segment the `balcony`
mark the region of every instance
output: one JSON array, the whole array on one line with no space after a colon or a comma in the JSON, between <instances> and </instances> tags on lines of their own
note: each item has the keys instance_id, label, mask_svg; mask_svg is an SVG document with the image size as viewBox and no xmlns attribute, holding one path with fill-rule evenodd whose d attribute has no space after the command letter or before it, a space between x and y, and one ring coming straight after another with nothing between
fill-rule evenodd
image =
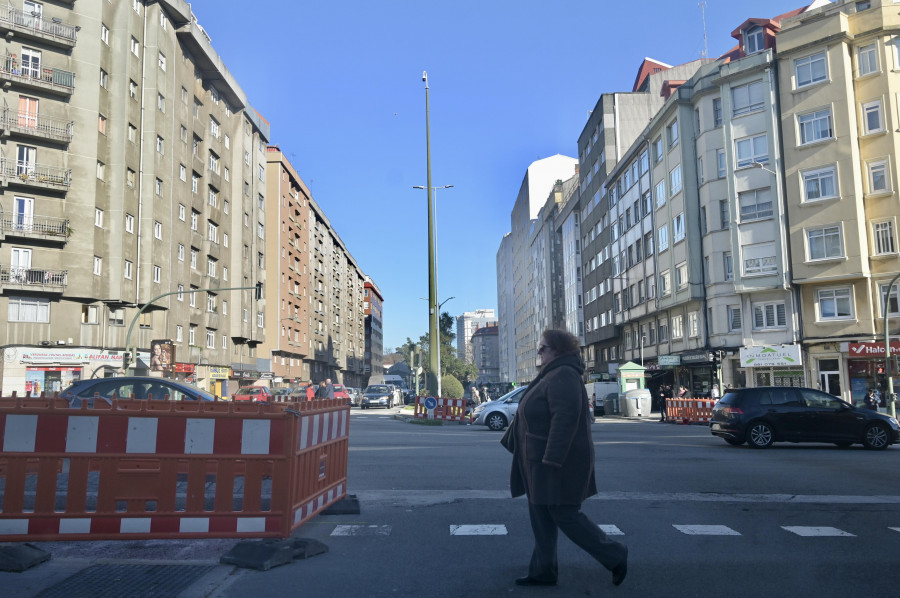
<instances>
[{"instance_id":1,"label":"balcony","mask_svg":"<svg viewBox=\"0 0 900 598\"><path fill-rule=\"evenodd\" d=\"M22 136L66 143L72 142L74 127L73 121L66 121L59 119L50 118L13 110L5 105L0 113L0 133L8 134L12 133Z\"/></svg>"},{"instance_id":2,"label":"balcony","mask_svg":"<svg viewBox=\"0 0 900 598\"><path fill-rule=\"evenodd\" d=\"M67 243L70 232L68 219L51 217L38 217L22 214L6 214L0 210L0 240L14 238L47 240L62 243Z\"/></svg>"},{"instance_id":3,"label":"balcony","mask_svg":"<svg viewBox=\"0 0 900 598\"><path fill-rule=\"evenodd\" d=\"M71 96L74 90L75 73L53 68L43 68L32 66L20 66L17 58L13 55L7 55L4 59L0 59L0 81L6 86L15 83L22 87L35 90L40 90L58 95Z\"/></svg>"},{"instance_id":4,"label":"balcony","mask_svg":"<svg viewBox=\"0 0 900 598\"><path fill-rule=\"evenodd\" d=\"M48 270L5 266L0 264L0 284L6 289L23 289L56 292L63 292L67 285L67 270Z\"/></svg>"},{"instance_id":5,"label":"balcony","mask_svg":"<svg viewBox=\"0 0 900 598\"><path fill-rule=\"evenodd\" d=\"M67 189L71 184L71 170L63 168L22 161L10 160L0 156L0 179L4 186L11 184L48 189Z\"/></svg>"},{"instance_id":6,"label":"balcony","mask_svg":"<svg viewBox=\"0 0 900 598\"><path fill-rule=\"evenodd\" d=\"M20 9L10 6L0 8L0 31L11 31L27 39L38 40L48 44L63 48L71 48L75 47L77 31L81 28L64 23L59 18L45 19L30 11L26 12Z\"/></svg>"}]
</instances>

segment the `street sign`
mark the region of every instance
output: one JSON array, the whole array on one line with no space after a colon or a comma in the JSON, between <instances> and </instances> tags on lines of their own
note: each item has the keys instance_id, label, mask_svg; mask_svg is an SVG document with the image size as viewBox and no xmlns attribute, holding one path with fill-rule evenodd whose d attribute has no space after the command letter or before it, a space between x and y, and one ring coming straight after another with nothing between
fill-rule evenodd
<instances>
[{"instance_id":1,"label":"street sign","mask_svg":"<svg viewBox=\"0 0 900 598\"><path fill-rule=\"evenodd\" d=\"M434 409L436 407L437 403L436 399L433 397L427 397L424 402L425 408L430 411Z\"/></svg>"}]
</instances>

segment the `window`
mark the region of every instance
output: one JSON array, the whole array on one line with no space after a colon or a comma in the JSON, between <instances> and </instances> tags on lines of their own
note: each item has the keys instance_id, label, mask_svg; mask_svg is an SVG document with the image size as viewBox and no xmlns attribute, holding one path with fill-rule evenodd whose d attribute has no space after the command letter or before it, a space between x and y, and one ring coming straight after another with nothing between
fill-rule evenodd
<instances>
[{"instance_id":1,"label":"window","mask_svg":"<svg viewBox=\"0 0 900 598\"><path fill-rule=\"evenodd\" d=\"M764 44L764 38L763 29L759 26L755 26L749 28L744 31L745 47L745 53L749 55L763 51L765 49Z\"/></svg>"},{"instance_id":2,"label":"window","mask_svg":"<svg viewBox=\"0 0 900 598\"><path fill-rule=\"evenodd\" d=\"M157 101L159 111L165 113L165 97L161 94L158 93L158 103Z\"/></svg>"},{"instance_id":3,"label":"window","mask_svg":"<svg viewBox=\"0 0 900 598\"><path fill-rule=\"evenodd\" d=\"M659 282L659 292L660 296L665 296L670 294L671 290L670 280L671 282L670 271L666 270L660 273Z\"/></svg>"},{"instance_id":4,"label":"window","mask_svg":"<svg viewBox=\"0 0 900 598\"><path fill-rule=\"evenodd\" d=\"M135 126L130 123L128 125L128 141L132 143L136 143L136 136L137 130Z\"/></svg>"},{"instance_id":5,"label":"window","mask_svg":"<svg viewBox=\"0 0 900 598\"><path fill-rule=\"evenodd\" d=\"M771 197L771 192L769 188L739 193L740 213L742 223L743 222L772 217L773 213Z\"/></svg>"},{"instance_id":6,"label":"window","mask_svg":"<svg viewBox=\"0 0 900 598\"><path fill-rule=\"evenodd\" d=\"M194 326L189 326L188 343L189 345L193 345L195 344L196 336L196 327Z\"/></svg>"},{"instance_id":7,"label":"window","mask_svg":"<svg viewBox=\"0 0 900 598\"><path fill-rule=\"evenodd\" d=\"M192 210L191 223L191 230L196 231L198 230L198 226L199 214L196 210Z\"/></svg>"},{"instance_id":8,"label":"window","mask_svg":"<svg viewBox=\"0 0 900 598\"><path fill-rule=\"evenodd\" d=\"M678 121L676 120L669 124L666 128L666 135L667 145L669 149L673 148L677 144L679 140Z\"/></svg>"},{"instance_id":9,"label":"window","mask_svg":"<svg viewBox=\"0 0 900 598\"><path fill-rule=\"evenodd\" d=\"M878 71L878 65L876 43L873 43L857 48L857 76L861 77Z\"/></svg>"},{"instance_id":10,"label":"window","mask_svg":"<svg viewBox=\"0 0 900 598\"><path fill-rule=\"evenodd\" d=\"M215 118L211 116L210 119L210 132L211 136L217 139L220 137L220 124Z\"/></svg>"},{"instance_id":11,"label":"window","mask_svg":"<svg viewBox=\"0 0 900 598\"><path fill-rule=\"evenodd\" d=\"M672 339L679 339L683 337L683 317L680 315L672 317L672 324L671 328L672 332Z\"/></svg>"},{"instance_id":12,"label":"window","mask_svg":"<svg viewBox=\"0 0 900 598\"><path fill-rule=\"evenodd\" d=\"M131 280L133 275L133 262L126 260L124 262L124 278Z\"/></svg>"},{"instance_id":13,"label":"window","mask_svg":"<svg viewBox=\"0 0 900 598\"><path fill-rule=\"evenodd\" d=\"M761 109L764 107L763 84L761 80L732 88L733 116L738 116Z\"/></svg>"},{"instance_id":14,"label":"window","mask_svg":"<svg viewBox=\"0 0 900 598\"><path fill-rule=\"evenodd\" d=\"M688 283L688 279L687 264L684 262L676 266L675 275L676 281L676 287L680 289L686 287Z\"/></svg>"},{"instance_id":15,"label":"window","mask_svg":"<svg viewBox=\"0 0 900 598\"><path fill-rule=\"evenodd\" d=\"M730 228L730 208L728 200L719 200L720 221L720 225L721 230L726 230Z\"/></svg>"},{"instance_id":16,"label":"window","mask_svg":"<svg viewBox=\"0 0 900 598\"><path fill-rule=\"evenodd\" d=\"M786 325L785 306L784 302L773 302L769 303L757 303L753 305L753 326L755 330L775 328L784 328Z\"/></svg>"},{"instance_id":17,"label":"window","mask_svg":"<svg viewBox=\"0 0 900 598\"><path fill-rule=\"evenodd\" d=\"M880 299L879 306L880 314L884 316L885 300L887 298L887 309L889 315L896 315L900 314L900 305L898 305L898 284L893 285L888 296L888 284L879 284L879 293Z\"/></svg>"},{"instance_id":18,"label":"window","mask_svg":"<svg viewBox=\"0 0 900 598\"><path fill-rule=\"evenodd\" d=\"M723 122L722 105L721 98L714 98L712 101L713 114L714 120L714 127L718 127L722 126Z\"/></svg>"},{"instance_id":19,"label":"window","mask_svg":"<svg viewBox=\"0 0 900 598\"><path fill-rule=\"evenodd\" d=\"M125 213L125 229L127 233L134 234L134 215Z\"/></svg>"},{"instance_id":20,"label":"window","mask_svg":"<svg viewBox=\"0 0 900 598\"><path fill-rule=\"evenodd\" d=\"M210 349L215 349L215 332L211 330L206 330L206 347Z\"/></svg>"},{"instance_id":21,"label":"window","mask_svg":"<svg viewBox=\"0 0 900 598\"><path fill-rule=\"evenodd\" d=\"M217 311L216 300L216 296L208 293L207 300L207 313L216 313Z\"/></svg>"},{"instance_id":22,"label":"window","mask_svg":"<svg viewBox=\"0 0 900 598\"><path fill-rule=\"evenodd\" d=\"M82 324L88 324L95 325L99 323L99 307L95 305L82 305Z\"/></svg>"},{"instance_id":23,"label":"window","mask_svg":"<svg viewBox=\"0 0 900 598\"><path fill-rule=\"evenodd\" d=\"M727 306L727 314L729 331L740 331L742 327L741 308L738 306Z\"/></svg>"},{"instance_id":24,"label":"window","mask_svg":"<svg viewBox=\"0 0 900 598\"><path fill-rule=\"evenodd\" d=\"M658 233L658 250L661 251L668 249L669 244L668 225L664 224L659 228Z\"/></svg>"},{"instance_id":25,"label":"window","mask_svg":"<svg viewBox=\"0 0 900 598\"><path fill-rule=\"evenodd\" d=\"M93 261L93 274L97 276L102 276L102 257L98 256L94 256Z\"/></svg>"},{"instance_id":26,"label":"window","mask_svg":"<svg viewBox=\"0 0 900 598\"><path fill-rule=\"evenodd\" d=\"M264 225L261 223L257 223L257 234L258 238L262 239L266 238L264 236Z\"/></svg>"},{"instance_id":27,"label":"window","mask_svg":"<svg viewBox=\"0 0 900 598\"><path fill-rule=\"evenodd\" d=\"M185 221L186 217L186 209L184 205L185 204L179 204L178 207L178 219L181 221Z\"/></svg>"},{"instance_id":28,"label":"window","mask_svg":"<svg viewBox=\"0 0 900 598\"><path fill-rule=\"evenodd\" d=\"M161 280L161 270L160 266L154 265L153 268L153 282L158 284Z\"/></svg>"},{"instance_id":29,"label":"window","mask_svg":"<svg viewBox=\"0 0 900 598\"><path fill-rule=\"evenodd\" d=\"M100 180L105 180L105 165L102 161L97 161L97 166L96 170L97 178Z\"/></svg>"},{"instance_id":30,"label":"window","mask_svg":"<svg viewBox=\"0 0 900 598\"><path fill-rule=\"evenodd\" d=\"M261 181L265 181L264 176L265 172L264 167L263 165L259 165L258 168L258 179Z\"/></svg>"},{"instance_id":31,"label":"window","mask_svg":"<svg viewBox=\"0 0 900 598\"><path fill-rule=\"evenodd\" d=\"M827 76L827 64L825 51L816 54L796 60L795 63L795 86L799 88L805 86L822 81L826 80Z\"/></svg>"},{"instance_id":32,"label":"window","mask_svg":"<svg viewBox=\"0 0 900 598\"><path fill-rule=\"evenodd\" d=\"M178 284L177 287L177 294L176 296L178 301L183 301L184 293L183 294L184 288L182 284Z\"/></svg>"},{"instance_id":33,"label":"window","mask_svg":"<svg viewBox=\"0 0 900 598\"><path fill-rule=\"evenodd\" d=\"M658 182L655 189L657 202L657 206L663 206L666 201L666 184L665 180L663 180Z\"/></svg>"},{"instance_id":34,"label":"window","mask_svg":"<svg viewBox=\"0 0 900 598\"><path fill-rule=\"evenodd\" d=\"M163 195L163 182L161 179L157 178L155 180L155 193L158 197Z\"/></svg>"},{"instance_id":35,"label":"window","mask_svg":"<svg viewBox=\"0 0 900 598\"><path fill-rule=\"evenodd\" d=\"M157 136L156 147L158 153L160 154L164 154L164 140L161 136Z\"/></svg>"},{"instance_id":36,"label":"window","mask_svg":"<svg viewBox=\"0 0 900 598\"><path fill-rule=\"evenodd\" d=\"M182 181L186 182L186 166L182 164L179 164L179 179Z\"/></svg>"},{"instance_id":37,"label":"window","mask_svg":"<svg viewBox=\"0 0 900 598\"><path fill-rule=\"evenodd\" d=\"M140 54L140 45L137 39L133 37L131 39L131 43L130 45L131 51L135 56L139 56Z\"/></svg>"},{"instance_id":38,"label":"window","mask_svg":"<svg viewBox=\"0 0 900 598\"><path fill-rule=\"evenodd\" d=\"M162 240L162 223L158 221L154 221L154 237L159 240Z\"/></svg>"},{"instance_id":39,"label":"window","mask_svg":"<svg viewBox=\"0 0 900 598\"><path fill-rule=\"evenodd\" d=\"M725 153L723 149L717 149L716 152L717 176L720 179L725 177L726 173L726 158Z\"/></svg>"},{"instance_id":40,"label":"window","mask_svg":"<svg viewBox=\"0 0 900 598\"><path fill-rule=\"evenodd\" d=\"M138 91L138 87L136 82L130 79L129 84L129 94L132 100L137 100Z\"/></svg>"},{"instance_id":41,"label":"window","mask_svg":"<svg viewBox=\"0 0 900 598\"><path fill-rule=\"evenodd\" d=\"M176 336L175 340L180 343L183 342L183 326L181 325L176 325Z\"/></svg>"},{"instance_id":42,"label":"window","mask_svg":"<svg viewBox=\"0 0 900 598\"><path fill-rule=\"evenodd\" d=\"M166 71L166 57L162 52L158 52L158 66L162 71Z\"/></svg>"},{"instance_id":43,"label":"window","mask_svg":"<svg viewBox=\"0 0 900 598\"><path fill-rule=\"evenodd\" d=\"M210 206L215 207L217 206L217 191L213 188L209 186L208 193L208 202Z\"/></svg>"},{"instance_id":44,"label":"window","mask_svg":"<svg viewBox=\"0 0 900 598\"><path fill-rule=\"evenodd\" d=\"M219 173L219 158L214 152L210 151L209 154L209 168L212 172Z\"/></svg>"},{"instance_id":45,"label":"window","mask_svg":"<svg viewBox=\"0 0 900 598\"><path fill-rule=\"evenodd\" d=\"M111 326L125 326L125 312L124 308L114 309L111 308L109 312L108 324Z\"/></svg>"},{"instance_id":46,"label":"window","mask_svg":"<svg viewBox=\"0 0 900 598\"><path fill-rule=\"evenodd\" d=\"M8 322L35 322L46 323L50 321L50 299L9 296L8 317Z\"/></svg>"},{"instance_id":47,"label":"window","mask_svg":"<svg viewBox=\"0 0 900 598\"><path fill-rule=\"evenodd\" d=\"M798 116L797 118L801 145L833 138L834 135L832 117L830 108Z\"/></svg>"},{"instance_id":48,"label":"window","mask_svg":"<svg viewBox=\"0 0 900 598\"><path fill-rule=\"evenodd\" d=\"M652 150L654 163L658 163L662 158L663 152L662 137L657 137L653 143Z\"/></svg>"},{"instance_id":49,"label":"window","mask_svg":"<svg viewBox=\"0 0 900 598\"><path fill-rule=\"evenodd\" d=\"M875 255L888 255L897 253L894 232L894 224L892 220L886 220L888 221L872 222L873 243L873 247Z\"/></svg>"},{"instance_id":50,"label":"window","mask_svg":"<svg viewBox=\"0 0 900 598\"><path fill-rule=\"evenodd\" d=\"M843 257L842 232L840 226L831 226L815 229L807 229L807 236L809 260L831 259Z\"/></svg>"},{"instance_id":51,"label":"window","mask_svg":"<svg viewBox=\"0 0 900 598\"><path fill-rule=\"evenodd\" d=\"M697 169L698 177L698 184L701 185L705 182L705 178L703 156L698 157L698 165Z\"/></svg>"},{"instance_id":52,"label":"window","mask_svg":"<svg viewBox=\"0 0 900 598\"><path fill-rule=\"evenodd\" d=\"M723 252L723 259L724 281L732 281L734 277L733 274L733 260L731 252Z\"/></svg>"},{"instance_id":53,"label":"window","mask_svg":"<svg viewBox=\"0 0 900 598\"><path fill-rule=\"evenodd\" d=\"M100 38L101 36L101 41L108 45L109 43L109 28L105 24L101 23L101 31Z\"/></svg>"},{"instance_id":54,"label":"window","mask_svg":"<svg viewBox=\"0 0 900 598\"><path fill-rule=\"evenodd\" d=\"M677 242L683 240L685 236L685 227L684 214L680 212L673 220L673 238L674 242Z\"/></svg>"},{"instance_id":55,"label":"window","mask_svg":"<svg viewBox=\"0 0 900 598\"><path fill-rule=\"evenodd\" d=\"M137 14L141 14L141 0L132 0L132 7L133 9Z\"/></svg>"},{"instance_id":56,"label":"window","mask_svg":"<svg viewBox=\"0 0 900 598\"><path fill-rule=\"evenodd\" d=\"M230 138L230 136L226 134L224 137L224 145L226 149L230 149L231 145Z\"/></svg>"},{"instance_id":57,"label":"window","mask_svg":"<svg viewBox=\"0 0 900 598\"><path fill-rule=\"evenodd\" d=\"M804 201L813 201L836 197L835 167L829 167L801 173L803 184Z\"/></svg>"},{"instance_id":58,"label":"window","mask_svg":"<svg viewBox=\"0 0 900 598\"><path fill-rule=\"evenodd\" d=\"M857 12L870 9L871 7L871 0L858 0L855 5Z\"/></svg>"},{"instance_id":59,"label":"window","mask_svg":"<svg viewBox=\"0 0 900 598\"><path fill-rule=\"evenodd\" d=\"M218 229L217 225L212 222L208 222L208 239L214 243L218 243Z\"/></svg>"},{"instance_id":60,"label":"window","mask_svg":"<svg viewBox=\"0 0 900 598\"><path fill-rule=\"evenodd\" d=\"M673 196L681 190L682 186L682 174L681 165L679 164L669 172L669 181L670 187L669 191L671 196Z\"/></svg>"},{"instance_id":61,"label":"window","mask_svg":"<svg viewBox=\"0 0 900 598\"><path fill-rule=\"evenodd\" d=\"M887 172L887 163L883 160L870 162L867 164L868 172L869 192L874 194L889 191Z\"/></svg>"},{"instance_id":62,"label":"window","mask_svg":"<svg viewBox=\"0 0 900 598\"><path fill-rule=\"evenodd\" d=\"M212 277L217 277L217 260L210 258L208 258L208 263L207 274Z\"/></svg>"},{"instance_id":63,"label":"window","mask_svg":"<svg viewBox=\"0 0 900 598\"><path fill-rule=\"evenodd\" d=\"M190 267L193 269L197 269L198 250L192 247L190 251Z\"/></svg>"},{"instance_id":64,"label":"window","mask_svg":"<svg viewBox=\"0 0 900 598\"><path fill-rule=\"evenodd\" d=\"M104 70L100 68L100 73L99 82L100 86L104 89L108 89L108 73Z\"/></svg>"},{"instance_id":65,"label":"window","mask_svg":"<svg viewBox=\"0 0 900 598\"><path fill-rule=\"evenodd\" d=\"M99 208L95 208L95 223L94 223L96 227L103 228L104 211Z\"/></svg>"},{"instance_id":66,"label":"window","mask_svg":"<svg viewBox=\"0 0 900 598\"><path fill-rule=\"evenodd\" d=\"M821 289L817 291L817 301L819 312L820 320L849 319L853 317L853 304L850 286L832 289Z\"/></svg>"},{"instance_id":67,"label":"window","mask_svg":"<svg viewBox=\"0 0 900 598\"><path fill-rule=\"evenodd\" d=\"M764 163L768 163L767 141L766 134L736 140L735 144L736 156L736 165L738 168L751 166L755 162Z\"/></svg>"},{"instance_id":68,"label":"window","mask_svg":"<svg viewBox=\"0 0 900 598\"><path fill-rule=\"evenodd\" d=\"M200 177L196 173L192 173L191 181L192 193L197 193L199 188L199 181Z\"/></svg>"},{"instance_id":69,"label":"window","mask_svg":"<svg viewBox=\"0 0 900 598\"><path fill-rule=\"evenodd\" d=\"M185 247L184 245L179 243L177 246L177 257L178 261L184 261L185 253Z\"/></svg>"},{"instance_id":70,"label":"window","mask_svg":"<svg viewBox=\"0 0 900 598\"><path fill-rule=\"evenodd\" d=\"M861 108L862 114L862 118L863 134L870 134L884 131L881 99L863 104Z\"/></svg>"},{"instance_id":71,"label":"window","mask_svg":"<svg viewBox=\"0 0 900 598\"><path fill-rule=\"evenodd\" d=\"M775 243L761 243L761 244L742 246L743 262L743 276L749 276L773 274L778 272L775 247Z\"/></svg>"}]
</instances>

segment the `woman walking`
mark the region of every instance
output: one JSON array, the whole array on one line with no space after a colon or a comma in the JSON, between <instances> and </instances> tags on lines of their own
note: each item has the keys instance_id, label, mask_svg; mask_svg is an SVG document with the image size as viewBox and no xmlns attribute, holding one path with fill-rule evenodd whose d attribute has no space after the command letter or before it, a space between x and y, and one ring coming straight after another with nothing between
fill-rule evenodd
<instances>
[{"instance_id":1,"label":"woman walking","mask_svg":"<svg viewBox=\"0 0 900 598\"><path fill-rule=\"evenodd\" d=\"M535 543L527 576L515 580L516 585L535 586L555 586L558 578L557 545L558 530L562 530L571 540L612 572L613 585L621 584L627 573L627 546L612 540L581 511L581 504L587 498L597 493L594 471L594 448L591 432L592 415L587 412L588 401L582 377L584 366L579 354L579 339L565 331L547 330L542 335L538 349L540 372L530 384L521 401L510 433L514 437L513 460L510 481L512 497L526 495Z\"/></svg>"}]
</instances>

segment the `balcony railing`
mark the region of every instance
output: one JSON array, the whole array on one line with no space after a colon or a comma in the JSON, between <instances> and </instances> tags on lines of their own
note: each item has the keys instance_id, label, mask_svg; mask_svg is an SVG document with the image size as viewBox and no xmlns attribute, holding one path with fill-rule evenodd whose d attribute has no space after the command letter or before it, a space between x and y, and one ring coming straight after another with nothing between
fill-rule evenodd
<instances>
[{"instance_id":1,"label":"balcony railing","mask_svg":"<svg viewBox=\"0 0 900 598\"><path fill-rule=\"evenodd\" d=\"M43 68L31 65L20 65L19 61L15 55L6 55L0 62L0 78L15 81L33 87L61 93L70 94L74 92L75 73L55 68Z\"/></svg>"},{"instance_id":2,"label":"balcony railing","mask_svg":"<svg viewBox=\"0 0 900 598\"><path fill-rule=\"evenodd\" d=\"M62 22L58 19L45 19L39 16L35 16L31 11L26 11L10 6L0 8L0 25L13 30L33 37L67 46L74 46L78 28Z\"/></svg>"},{"instance_id":3,"label":"balcony railing","mask_svg":"<svg viewBox=\"0 0 900 598\"><path fill-rule=\"evenodd\" d=\"M27 135L48 138L68 142L73 139L74 129L73 121L67 121L14 110L4 106L0 115L0 126L5 130L12 130Z\"/></svg>"},{"instance_id":4,"label":"balcony railing","mask_svg":"<svg viewBox=\"0 0 900 598\"><path fill-rule=\"evenodd\" d=\"M58 167L44 165L23 161L17 161L0 158L0 176L10 181L18 180L25 184L35 184L45 186L56 186L69 187L71 183L71 170Z\"/></svg>"},{"instance_id":5,"label":"balcony railing","mask_svg":"<svg viewBox=\"0 0 900 598\"><path fill-rule=\"evenodd\" d=\"M63 287L67 286L67 270L50 270L15 267L9 267L0 265L0 283L8 285L10 284L34 287Z\"/></svg>"},{"instance_id":6,"label":"balcony railing","mask_svg":"<svg viewBox=\"0 0 900 598\"><path fill-rule=\"evenodd\" d=\"M0 211L0 230L8 235L62 237L69 237L69 220L64 218L50 217L37 217L21 214L6 214Z\"/></svg>"}]
</instances>

